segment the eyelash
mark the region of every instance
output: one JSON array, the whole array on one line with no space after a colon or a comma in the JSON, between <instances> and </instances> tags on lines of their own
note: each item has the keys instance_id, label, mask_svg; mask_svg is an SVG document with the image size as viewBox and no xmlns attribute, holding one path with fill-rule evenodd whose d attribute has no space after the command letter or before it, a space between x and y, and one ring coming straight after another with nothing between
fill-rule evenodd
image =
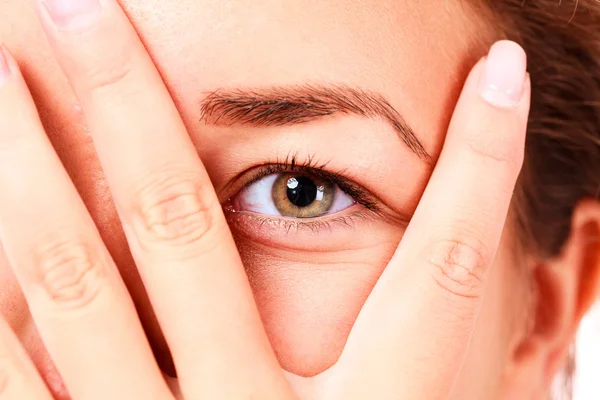
<instances>
[{"instance_id":1,"label":"eyelash","mask_svg":"<svg viewBox=\"0 0 600 400\"><path fill-rule=\"evenodd\" d=\"M251 178L244 186L248 186L270 174L295 172L308 174L323 180L329 181L337 185L343 191L354 198L356 202L371 211L379 211L378 202L373 199L373 195L371 195L364 189L348 179L343 177L344 171L336 172L331 172L327 170L328 163L320 163L316 162L314 157L310 156L306 161L298 162L296 154L288 156L284 161L269 162L257 167Z\"/></svg>"},{"instance_id":2,"label":"eyelash","mask_svg":"<svg viewBox=\"0 0 600 400\"><path fill-rule=\"evenodd\" d=\"M345 170L334 172L328 170L328 163L317 162L315 156L309 156L306 160L298 161L297 154L290 154L283 160L278 159L273 162L267 162L262 165L255 167L243 186L244 188L271 174L295 172L307 174L334 183L344 192L354 198L357 203L367 210L356 211L347 215L334 216L328 219L324 218L320 220L307 220L301 221L294 219L276 218L256 215L252 216L261 226L265 224L277 224L283 227L288 234L293 227L297 230L306 228L316 233L323 229L331 230L334 224L351 228L356 220L364 220L370 217L381 216L382 210L378 199L363 188L343 176Z\"/></svg>"}]
</instances>

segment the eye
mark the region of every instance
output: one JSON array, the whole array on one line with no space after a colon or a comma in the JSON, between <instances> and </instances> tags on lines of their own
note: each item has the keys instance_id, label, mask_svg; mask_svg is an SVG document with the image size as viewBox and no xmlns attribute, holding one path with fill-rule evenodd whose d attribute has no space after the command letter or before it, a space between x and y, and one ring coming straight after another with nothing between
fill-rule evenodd
<instances>
[{"instance_id":1,"label":"eye","mask_svg":"<svg viewBox=\"0 0 600 400\"><path fill-rule=\"evenodd\" d=\"M240 191L233 200L233 206L236 211L248 211L260 214L295 218L316 218L341 211L356 204L356 200L342 190L334 183L307 173L275 173L265 176L250 184Z\"/></svg>"}]
</instances>

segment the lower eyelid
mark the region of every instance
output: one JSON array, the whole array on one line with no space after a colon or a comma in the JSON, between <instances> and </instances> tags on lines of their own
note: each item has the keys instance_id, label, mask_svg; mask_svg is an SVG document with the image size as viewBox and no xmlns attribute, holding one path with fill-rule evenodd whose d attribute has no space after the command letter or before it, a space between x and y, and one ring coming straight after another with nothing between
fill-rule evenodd
<instances>
[{"instance_id":1,"label":"lower eyelid","mask_svg":"<svg viewBox=\"0 0 600 400\"><path fill-rule=\"evenodd\" d=\"M224 207L228 221L248 228L248 224L255 224L255 228L273 232L275 230L289 232L292 228L296 231L307 230L313 233L317 233L317 229L325 229L329 231L334 228L339 226L347 228L351 228L355 223L381 217L375 213L355 203L354 205L342 211L315 218L297 218L280 216L266 215L250 211L237 211L229 207Z\"/></svg>"},{"instance_id":2,"label":"lower eyelid","mask_svg":"<svg viewBox=\"0 0 600 400\"><path fill-rule=\"evenodd\" d=\"M316 252L347 249L357 245L357 240L361 241L360 236L361 232L369 232L383 223L389 226L383 215L379 215L359 205L349 208L349 212L344 212L317 219L304 220L265 216L250 212L226 212L228 223L236 241L241 239L245 245L264 246L273 249Z\"/></svg>"}]
</instances>

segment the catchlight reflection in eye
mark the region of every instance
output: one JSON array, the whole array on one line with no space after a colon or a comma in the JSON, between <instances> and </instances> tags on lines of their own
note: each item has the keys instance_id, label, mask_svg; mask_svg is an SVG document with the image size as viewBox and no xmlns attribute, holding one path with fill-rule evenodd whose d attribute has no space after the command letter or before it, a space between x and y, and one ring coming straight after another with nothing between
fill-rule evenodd
<instances>
[{"instance_id":1,"label":"catchlight reflection in eye","mask_svg":"<svg viewBox=\"0 0 600 400\"><path fill-rule=\"evenodd\" d=\"M247 186L236 196L235 205L236 211L248 211L265 215L299 218L316 218L341 211L354 205L356 201L333 183L307 174L291 173L277 173L268 175Z\"/></svg>"}]
</instances>

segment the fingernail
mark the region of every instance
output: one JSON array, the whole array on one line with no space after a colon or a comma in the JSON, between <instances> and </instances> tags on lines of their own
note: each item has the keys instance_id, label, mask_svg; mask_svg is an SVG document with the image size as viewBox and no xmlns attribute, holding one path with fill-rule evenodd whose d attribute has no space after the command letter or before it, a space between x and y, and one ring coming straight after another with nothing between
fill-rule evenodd
<instances>
[{"instance_id":1,"label":"fingernail","mask_svg":"<svg viewBox=\"0 0 600 400\"><path fill-rule=\"evenodd\" d=\"M3 45L0 44L0 84L2 84L8 80L11 74L10 68L6 57L6 51Z\"/></svg>"},{"instance_id":2,"label":"fingernail","mask_svg":"<svg viewBox=\"0 0 600 400\"><path fill-rule=\"evenodd\" d=\"M520 101L523 95L527 65L527 58L525 53L521 46L514 42L505 40L497 42L492 46L488 55L482 77L480 83L480 94L485 101L497 107L504 108L511 108L516 106Z\"/></svg>"},{"instance_id":3,"label":"fingernail","mask_svg":"<svg viewBox=\"0 0 600 400\"><path fill-rule=\"evenodd\" d=\"M76 29L83 28L89 25L99 13L101 8L100 0L42 0L49 14L53 21L58 27L71 30Z\"/></svg>"}]
</instances>

